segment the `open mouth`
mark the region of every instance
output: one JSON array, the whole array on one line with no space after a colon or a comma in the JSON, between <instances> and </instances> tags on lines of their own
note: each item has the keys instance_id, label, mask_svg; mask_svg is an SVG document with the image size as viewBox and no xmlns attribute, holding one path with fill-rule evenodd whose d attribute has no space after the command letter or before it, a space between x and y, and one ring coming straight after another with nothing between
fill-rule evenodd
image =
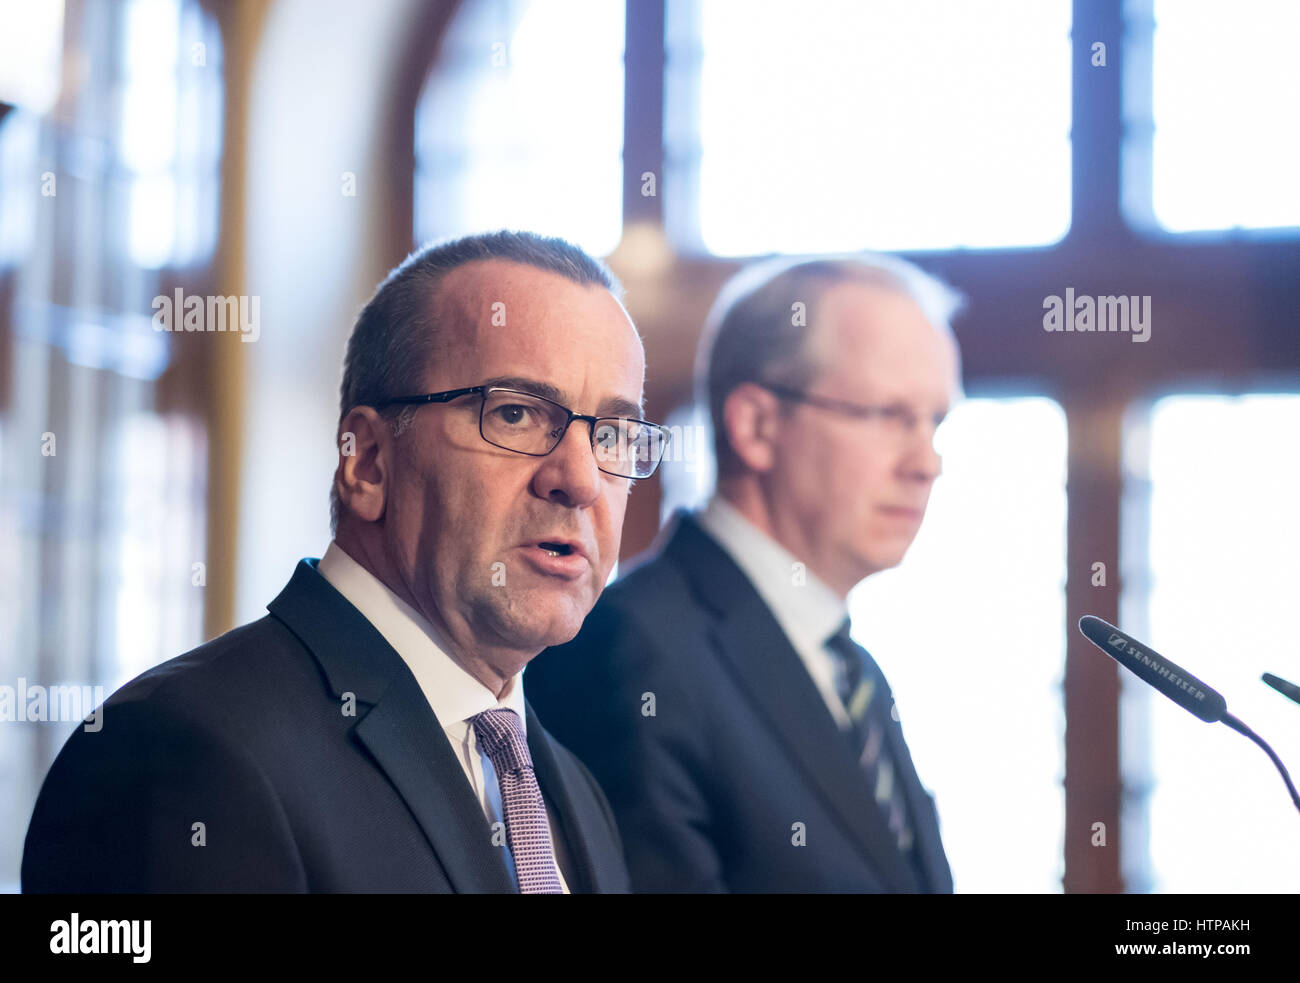
<instances>
[{"instance_id":1,"label":"open mouth","mask_svg":"<svg viewBox=\"0 0 1300 983\"><path fill-rule=\"evenodd\" d=\"M552 555L567 556L572 553L572 548L569 544L548 542L541 542L537 546Z\"/></svg>"}]
</instances>

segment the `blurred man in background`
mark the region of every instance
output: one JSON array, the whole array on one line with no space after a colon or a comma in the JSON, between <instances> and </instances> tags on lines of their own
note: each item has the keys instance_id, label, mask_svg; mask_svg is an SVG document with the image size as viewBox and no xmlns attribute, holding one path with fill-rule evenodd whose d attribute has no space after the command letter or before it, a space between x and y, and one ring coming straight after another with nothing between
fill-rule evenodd
<instances>
[{"instance_id":1,"label":"blurred man in background","mask_svg":"<svg viewBox=\"0 0 1300 983\"><path fill-rule=\"evenodd\" d=\"M718 473L717 491L702 513L677 513L655 547L607 590L573 642L545 651L528 671L530 695L550 728L593 769L618 816L635 891L952 892L934 804L914 770L887 682L869 654L851 640L846 597L861 579L899 564L918 531L940 463L933 444L935 430L960 392L958 349L948 324L958 300L946 287L908 263L877 257L773 262L744 271L727 286L711 313L697 365L697 381L712 418Z\"/></svg>"}]
</instances>

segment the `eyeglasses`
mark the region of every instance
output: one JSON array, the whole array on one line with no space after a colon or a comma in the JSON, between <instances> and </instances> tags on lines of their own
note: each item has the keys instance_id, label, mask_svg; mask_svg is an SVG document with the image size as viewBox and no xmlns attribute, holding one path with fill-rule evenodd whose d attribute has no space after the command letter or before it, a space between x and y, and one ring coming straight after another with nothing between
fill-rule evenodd
<instances>
[{"instance_id":1,"label":"eyeglasses","mask_svg":"<svg viewBox=\"0 0 1300 983\"><path fill-rule=\"evenodd\" d=\"M892 428L902 433L912 433L922 418L919 413L906 404L865 405L804 392L774 384L758 383L764 388L782 398L811 405L858 418L870 418L881 419ZM945 414L936 414L933 421L936 430L944 420Z\"/></svg>"},{"instance_id":2,"label":"eyeglasses","mask_svg":"<svg viewBox=\"0 0 1300 983\"><path fill-rule=\"evenodd\" d=\"M379 409L398 404L419 405L448 402L468 395L480 396L479 430L483 439L494 446L528 456L546 456L557 448L574 419L588 422L593 453L600 471L619 477L641 479L651 477L661 460L671 435L666 427L646 421L624 417L601 417L579 414L547 398L519 390L492 386L477 386L435 393L386 399L374 408Z\"/></svg>"}]
</instances>

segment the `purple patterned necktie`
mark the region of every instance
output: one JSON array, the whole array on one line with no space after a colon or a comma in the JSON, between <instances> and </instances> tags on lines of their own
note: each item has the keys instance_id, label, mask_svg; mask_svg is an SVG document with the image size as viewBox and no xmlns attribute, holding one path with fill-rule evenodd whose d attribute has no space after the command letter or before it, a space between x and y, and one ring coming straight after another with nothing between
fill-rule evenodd
<instances>
[{"instance_id":1,"label":"purple patterned necktie","mask_svg":"<svg viewBox=\"0 0 1300 983\"><path fill-rule=\"evenodd\" d=\"M564 893L553 853L545 804L535 774L521 719L515 711L508 709L492 709L471 718L480 746L491 762L497 774L508 840L521 893Z\"/></svg>"}]
</instances>

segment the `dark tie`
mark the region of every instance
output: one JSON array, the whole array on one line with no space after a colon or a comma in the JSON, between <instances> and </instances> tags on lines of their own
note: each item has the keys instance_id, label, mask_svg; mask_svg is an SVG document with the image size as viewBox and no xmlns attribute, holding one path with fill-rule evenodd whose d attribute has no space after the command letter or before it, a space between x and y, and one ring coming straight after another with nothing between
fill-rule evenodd
<instances>
[{"instance_id":1,"label":"dark tie","mask_svg":"<svg viewBox=\"0 0 1300 983\"><path fill-rule=\"evenodd\" d=\"M891 724L893 698L883 674L868 652L851 639L850 621L848 617L826 643L838 660L836 688L850 718L851 727L848 735L852 749L864 774L868 789L872 794L900 850L906 853L913 844L913 831L906 807L899 772L886 740L886 733Z\"/></svg>"},{"instance_id":2,"label":"dark tie","mask_svg":"<svg viewBox=\"0 0 1300 983\"><path fill-rule=\"evenodd\" d=\"M552 848L545 804L535 776L530 754L519 715L510 709L492 709L470 718L480 745L496 771L500 790L507 836L521 893L563 893Z\"/></svg>"}]
</instances>

